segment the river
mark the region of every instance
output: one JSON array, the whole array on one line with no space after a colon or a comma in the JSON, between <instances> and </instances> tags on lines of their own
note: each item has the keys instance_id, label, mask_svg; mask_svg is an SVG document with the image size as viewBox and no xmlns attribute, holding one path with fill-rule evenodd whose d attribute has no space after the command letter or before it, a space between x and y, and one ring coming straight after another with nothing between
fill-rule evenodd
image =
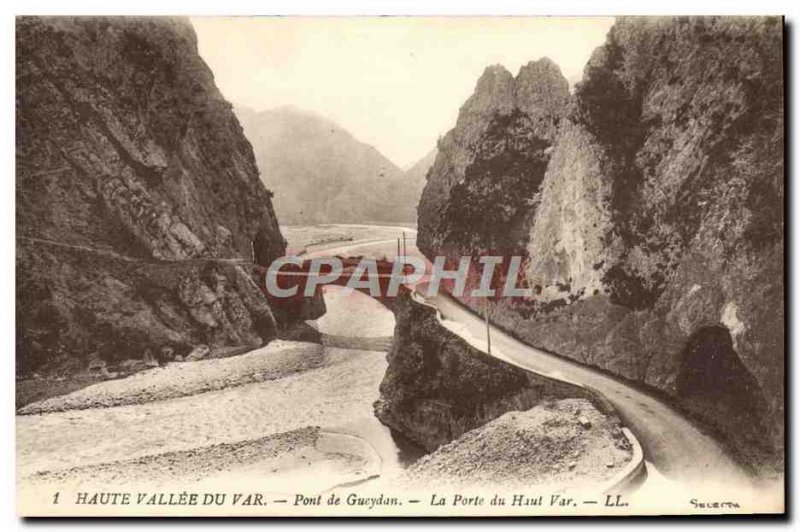
<instances>
[{"instance_id":1,"label":"river","mask_svg":"<svg viewBox=\"0 0 800 532\"><path fill-rule=\"evenodd\" d=\"M187 486L255 483L281 487L281 492L311 488L319 490L376 477L388 478L400 472L405 465L422 454L411 445L398 445L388 428L375 419L372 408L379 395L378 388L386 369L386 352L374 350L375 345L389 346L394 333L394 314L365 294L328 286L323 290L327 314L309 323L326 337L349 340L349 347L374 346L358 349L280 341L239 357L170 364L123 379L105 381L62 397L64 405L81 404L80 409L58 411L58 404L45 413L17 416L18 473L23 491L45 498L52 497L52 486L91 485L119 488L120 482L138 486ZM275 370L274 365L300 366L295 358L309 355L320 359L310 368L251 383L241 377L242 372ZM223 378L239 384L214 389ZM132 403L127 396L156 398ZM222 450L236 459L223 457ZM349 239L347 246L359 245ZM304 430L318 431L309 436Z\"/></svg>"}]
</instances>

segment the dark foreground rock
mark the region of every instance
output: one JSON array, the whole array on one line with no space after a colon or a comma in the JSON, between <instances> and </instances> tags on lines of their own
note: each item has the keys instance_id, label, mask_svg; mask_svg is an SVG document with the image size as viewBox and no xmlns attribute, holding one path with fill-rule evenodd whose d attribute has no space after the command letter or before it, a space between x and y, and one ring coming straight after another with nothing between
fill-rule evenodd
<instances>
[{"instance_id":1,"label":"dark foreground rock","mask_svg":"<svg viewBox=\"0 0 800 532\"><path fill-rule=\"evenodd\" d=\"M387 357L389 365L380 387L381 397L375 405L375 413L381 421L407 439L429 451L433 450L511 410L527 410L547 400L575 397L590 397L586 390L527 372L482 353L443 327L437 320L434 309L414 302L406 291L401 291L396 301L395 316L396 320L395 341Z\"/></svg>"},{"instance_id":2,"label":"dark foreground rock","mask_svg":"<svg viewBox=\"0 0 800 532\"><path fill-rule=\"evenodd\" d=\"M253 281L252 266L268 263L286 248L270 201L271 194L260 181L252 150L228 104L214 85L212 73L199 57L195 34L187 20L163 18L18 18L16 25L16 93L17 373L56 370L72 371L86 366L89 360L156 359L160 356L185 356L201 343L214 350L238 346L259 346L276 336L279 321Z\"/></svg>"}]
</instances>

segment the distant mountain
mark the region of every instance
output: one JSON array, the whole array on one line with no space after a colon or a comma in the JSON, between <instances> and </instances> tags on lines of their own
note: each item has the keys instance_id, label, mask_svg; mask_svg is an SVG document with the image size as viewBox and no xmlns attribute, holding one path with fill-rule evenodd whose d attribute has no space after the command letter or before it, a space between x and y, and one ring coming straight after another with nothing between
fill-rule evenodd
<instances>
[{"instance_id":1,"label":"distant mountain","mask_svg":"<svg viewBox=\"0 0 800 532\"><path fill-rule=\"evenodd\" d=\"M339 222L416 222L416 206L422 186L408 187L404 172L373 147L356 139L347 131L329 119L310 112L292 107L282 107L259 112L237 107L235 111L247 137L252 145L263 183L274 192L273 202L279 219L285 224L305 224Z\"/></svg>"}]
</instances>

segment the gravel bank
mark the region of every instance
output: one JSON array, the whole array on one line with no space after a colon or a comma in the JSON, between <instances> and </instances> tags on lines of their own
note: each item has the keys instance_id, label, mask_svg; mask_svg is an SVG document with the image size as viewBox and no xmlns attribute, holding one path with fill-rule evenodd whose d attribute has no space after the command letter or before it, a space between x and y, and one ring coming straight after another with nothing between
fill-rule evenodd
<instances>
[{"instance_id":1,"label":"gravel bank","mask_svg":"<svg viewBox=\"0 0 800 532\"><path fill-rule=\"evenodd\" d=\"M82 486L91 486L93 490L119 491L129 489L134 491L144 486L151 490L211 490L219 493L221 487L238 493L245 487L276 493L290 493L298 489L322 490L347 480L356 481L377 473L380 461L361 439L322 430L318 427L305 427L290 432L275 434L253 440L220 444L188 450L145 456L140 458L34 474L25 478L25 489L41 492L49 487L60 490L80 490Z\"/></svg>"},{"instance_id":2,"label":"gravel bank","mask_svg":"<svg viewBox=\"0 0 800 532\"><path fill-rule=\"evenodd\" d=\"M259 466L271 465L272 459L279 457L285 459L287 453L301 453L304 457L313 451L320 432L319 427L307 427L301 429L247 441L220 444L184 451L170 452L127 460L88 466L75 467L64 470L37 473L28 477L27 481L34 485L53 483L61 485L86 483L97 489L116 488L121 485L144 483L154 489L172 482L193 483L225 470L231 471Z\"/></svg>"},{"instance_id":3,"label":"gravel bank","mask_svg":"<svg viewBox=\"0 0 800 532\"><path fill-rule=\"evenodd\" d=\"M596 486L609 479L628 463L631 458L630 444L621 432L618 421L599 412L586 399L565 399L536 407L524 412L509 412L485 425L469 432L421 459L407 469L401 481L406 486L449 489L478 488L483 490L494 489L503 491L534 486L563 487Z\"/></svg>"},{"instance_id":4,"label":"gravel bank","mask_svg":"<svg viewBox=\"0 0 800 532\"><path fill-rule=\"evenodd\" d=\"M176 398L253 383L275 380L296 373L319 367L324 363L324 349L318 345L276 340L262 348L234 357L185 362L172 362L165 366L141 372L122 379L103 381L65 395L53 397L24 406L17 411L19 415L28 415L103 407L140 404Z\"/></svg>"},{"instance_id":5,"label":"gravel bank","mask_svg":"<svg viewBox=\"0 0 800 532\"><path fill-rule=\"evenodd\" d=\"M320 367L274 380L248 384L167 400L108 408L95 408L17 417L18 466L21 474L91 465L124 460L150 455L249 440L310 426L334 427L372 414L372 403L377 395L377 388L386 366L384 353L326 348L324 362Z\"/></svg>"}]
</instances>

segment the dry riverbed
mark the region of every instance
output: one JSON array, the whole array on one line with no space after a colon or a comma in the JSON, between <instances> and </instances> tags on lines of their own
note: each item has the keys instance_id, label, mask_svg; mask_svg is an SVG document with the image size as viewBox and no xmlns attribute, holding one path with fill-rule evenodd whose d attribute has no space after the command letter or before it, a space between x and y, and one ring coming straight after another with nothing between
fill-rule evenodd
<instances>
[{"instance_id":1,"label":"dry riverbed","mask_svg":"<svg viewBox=\"0 0 800 532\"><path fill-rule=\"evenodd\" d=\"M132 405L67 411L17 417L18 461L22 475L113 462L171 452L192 450L220 444L253 440L269 435L284 433L300 428L343 424L355 417L371 415L371 406L385 367L384 353L335 349L326 349L324 366L274 380L247 384L183 397Z\"/></svg>"},{"instance_id":2,"label":"dry riverbed","mask_svg":"<svg viewBox=\"0 0 800 532\"><path fill-rule=\"evenodd\" d=\"M312 226L282 226L281 231L287 242L287 252L291 254L315 251L342 246L351 242L368 241L393 240L402 237L402 233L406 233L407 237L416 236L416 229L411 225L380 225L358 224L323 224Z\"/></svg>"},{"instance_id":3,"label":"dry riverbed","mask_svg":"<svg viewBox=\"0 0 800 532\"><path fill-rule=\"evenodd\" d=\"M122 379L107 380L70 393L26 405L17 418L18 472L24 489L47 493L50 486L106 485L173 486L188 490L191 486L256 484L290 492L301 489L321 491L337 484L356 481L375 475L383 468L398 468L397 457L388 430L377 422L371 410L386 368L385 352L339 348L299 342L276 341L260 349L235 357L171 363ZM325 291L329 315L311 325L325 334L382 339L393 329L393 315L363 294L345 294L334 289ZM361 321L362 327L353 328L353 316Z\"/></svg>"},{"instance_id":4,"label":"dry riverbed","mask_svg":"<svg viewBox=\"0 0 800 532\"><path fill-rule=\"evenodd\" d=\"M321 366L325 362L324 349L320 345L281 341L279 340L243 355L227 358L180 362L172 362L164 366L140 372L123 379L106 380L67 394L34 402L19 409L17 414L26 415L81 409L139 404L176 398L253 383L273 380Z\"/></svg>"},{"instance_id":5,"label":"dry riverbed","mask_svg":"<svg viewBox=\"0 0 800 532\"><path fill-rule=\"evenodd\" d=\"M233 490L252 485L276 493L317 492L370 479L364 488L391 487L402 474L403 484L419 486L528 486L555 482L562 486L611 478L631 457L614 419L604 417L586 401L568 400L522 412L511 412L420 459L403 475L403 466L420 455L397 447L388 430L376 420L371 409L386 368L385 352L279 340L240 356L185 362L174 362L124 378L104 381L79 390L26 405L17 417L18 473L23 494L50 498L54 488L118 489ZM324 291L329 314L310 324L326 337L378 341L392 336L394 315L366 295L332 287Z\"/></svg>"}]
</instances>

